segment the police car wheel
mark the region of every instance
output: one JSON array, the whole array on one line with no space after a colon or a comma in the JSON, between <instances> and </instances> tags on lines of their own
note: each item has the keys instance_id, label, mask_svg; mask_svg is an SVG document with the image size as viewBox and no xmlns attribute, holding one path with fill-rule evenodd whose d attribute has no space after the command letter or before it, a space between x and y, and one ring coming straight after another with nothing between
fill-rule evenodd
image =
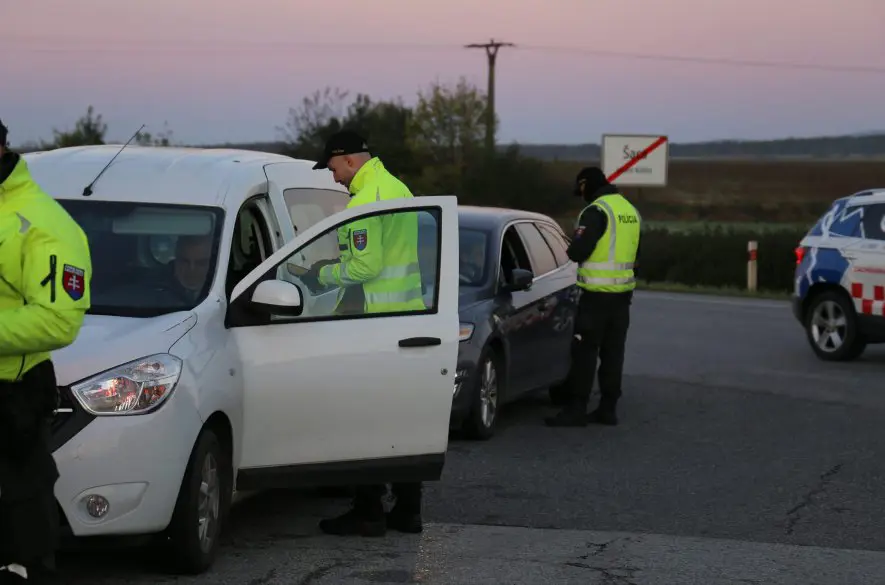
<instances>
[{"instance_id":1,"label":"police car wheel","mask_svg":"<svg viewBox=\"0 0 885 585\"><path fill-rule=\"evenodd\" d=\"M858 331L856 311L852 303L845 294L835 291L825 291L811 298L805 314L805 325L807 337L812 349L819 358L828 361L848 361L859 357L866 347L866 342Z\"/></svg>"},{"instance_id":2,"label":"police car wheel","mask_svg":"<svg viewBox=\"0 0 885 585\"><path fill-rule=\"evenodd\" d=\"M476 440L487 440L493 436L497 420L500 401L500 392L502 387L501 366L502 361L498 353L491 347L485 348L481 357L472 388L472 408L464 423L464 431L468 438Z\"/></svg>"},{"instance_id":3,"label":"police car wheel","mask_svg":"<svg viewBox=\"0 0 885 585\"><path fill-rule=\"evenodd\" d=\"M170 525L167 531L167 542L174 570L183 574L201 574L211 567L217 554L222 529L227 517L232 495L231 461L214 432L207 428L202 431L193 450L182 483Z\"/></svg>"}]
</instances>

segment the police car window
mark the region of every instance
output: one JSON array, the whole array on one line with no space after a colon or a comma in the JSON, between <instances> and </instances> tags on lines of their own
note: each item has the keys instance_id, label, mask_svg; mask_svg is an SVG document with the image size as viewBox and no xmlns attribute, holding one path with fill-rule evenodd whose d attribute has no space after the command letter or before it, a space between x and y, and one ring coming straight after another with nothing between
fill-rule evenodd
<instances>
[{"instance_id":1,"label":"police car window","mask_svg":"<svg viewBox=\"0 0 885 585\"><path fill-rule=\"evenodd\" d=\"M561 266L568 263L569 259L567 255L567 247L563 235L556 231L553 227L543 223L538 223L537 226L541 232L544 238L551 248L555 257L557 264Z\"/></svg>"},{"instance_id":2,"label":"police car window","mask_svg":"<svg viewBox=\"0 0 885 585\"><path fill-rule=\"evenodd\" d=\"M517 224L516 228L525 241L532 260L534 274L537 276L545 274L554 270L558 267L552 251L533 223L526 223Z\"/></svg>"},{"instance_id":3,"label":"police car window","mask_svg":"<svg viewBox=\"0 0 885 585\"><path fill-rule=\"evenodd\" d=\"M864 209L862 222L864 238L870 240L885 241L885 204L866 205Z\"/></svg>"},{"instance_id":4,"label":"police car window","mask_svg":"<svg viewBox=\"0 0 885 585\"><path fill-rule=\"evenodd\" d=\"M847 206L847 200L842 199L835 202L828 211L824 214L810 231L808 235L834 237L862 237L861 214L865 212L862 207L854 206Z\"/></svg>"},{"instance_id":5,"label":"police car window","mask_svg":"<svg viewBox=\"0 0 885 585\"><path fill-rule=\"evenodd\" d=\"M177 205L152 205L105 201L59 200L61 204L82 228L89 242L93 271L91 280L92 314L141 317L159 315L193 308L206 297L214 276L224 212L218 208Z\"/></svg>"}]
</instances>

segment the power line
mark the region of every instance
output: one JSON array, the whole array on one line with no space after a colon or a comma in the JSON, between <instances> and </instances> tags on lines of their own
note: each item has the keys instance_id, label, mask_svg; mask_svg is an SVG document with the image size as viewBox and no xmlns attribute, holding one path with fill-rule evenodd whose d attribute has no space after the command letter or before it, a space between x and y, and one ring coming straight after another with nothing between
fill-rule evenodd
<instances>
[{"instance_id":1,"label":"power line","mask_svg":"<svg viewBox=\"0 0 885 585\"><path fill-rule=\"evenodd\" d=\"M486 53L488 62L488 73L486 134L486 144L487 152L491 154L495 153L495 70L496 58L499 50L503 47L514 47L515 45L509 42L497 42L490 38L490 42L478 44L477 43L465 45L465 48L473 49L478 48L484 49Z\"/></svg>"},{"instance_id":2,"label":"power line","mask_svg":"<svg viewBox=\"0 0 885 585\"><path fill-rule=\"evenodd\" d=\"M607 58L618 58L659 61L684 62L704 64L749 67L760 67L784 69L796 69L815 70L833 72L848 72L885 74L885 67L881 67L861 65L827 65L787 61L769 61L693 56L684 56L653 53L634 53L578 47L546 46L536 45L520 45L519 49L534 51L575 53Z\"/></svg>"},{"instance_id":3,"label":"power line","mask_svg":"<svg viewBox=\"0 0 885 585\"><path fill-rule=\"evenodd\" d=\"M4 37L6 51L16 51L38 53L86 53L155 52L186 52L239 53L250 50L258 52L280 51L300 49L309 50L322 50L328 52L380 51L401 52L406 50L449 51L459 50L465 47L480 48L486 44L456 45L445 43L340 43L285 41L232 41L143 40L107 39L102 41L26 36ZM857 73L881 75L885 74L885 66L850 64L831 65L807 62L754 60L723 57L709 57L694 55L678 55L662 53L637 53L599 49L588 47L523 44L515 45L506 43L501 46L511 46L522 52L577 54L601 58L640 60L751 68L768 68L788 70L808 70L838 73Z\"/></svg>"}]
</instances>

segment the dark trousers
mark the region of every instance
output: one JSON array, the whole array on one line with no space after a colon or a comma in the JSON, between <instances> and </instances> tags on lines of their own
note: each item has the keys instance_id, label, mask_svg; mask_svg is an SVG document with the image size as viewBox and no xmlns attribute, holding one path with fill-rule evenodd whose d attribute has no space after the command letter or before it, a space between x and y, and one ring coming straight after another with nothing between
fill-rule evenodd
<instances>
[{"instance_id":1,"label":"dark trousers","mask_svg":"<svg viewBox=\"0 0 885 585\"><path fill-rule=\"evenodd\" d=\"M569 407L585 413L597 374L601 394L600 409L613 412L620 396L626 342L630 319L630 309L633 293L603 293L582 291L574 333L580 335L580 340L575 340L572 350L572 364L568 381Z\"/></svg>"},{"instance_id":2,"label":"dark trousers","mask_svg":"<svg viewBox=\"0 0 885 585\"><path fill-rule=\"evenodd\" d=\"M381 519L384 515L383 499L387 492L387 484L379 484L375 485L356 485L353 506L354 510L361 515L369 519ZM414 514L421 514L422 482L409 482L407 483L395 483L391 484L391 490L397 501L395 505L397 513Z\"/></svg>"},{"instance_id":3,"label":"dark trousers","mask_svg":"<svg viewBox=\"0 0 885 585\"><path fill-rule=\"evenodd\" d=\"M54 369L48 360L30 369L19 382L0 381L0 565L15 563L31 568L55 552L58 543L59 519L54 493L58 472L49 444L52 412L57 405L57 392Z\"/></svg>"}]
</instances>

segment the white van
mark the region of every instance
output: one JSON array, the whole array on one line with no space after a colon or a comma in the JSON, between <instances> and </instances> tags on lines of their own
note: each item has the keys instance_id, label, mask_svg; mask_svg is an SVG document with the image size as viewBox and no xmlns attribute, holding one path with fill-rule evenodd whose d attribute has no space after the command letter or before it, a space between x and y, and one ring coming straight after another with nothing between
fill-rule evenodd
<instances>
[{"instance_id":1,"label":"white van","mask_svg":"<svg viewBox=\"0 0 885 585\"><path fill-rule=\"evenodd\" d=\"M63 149L25 155L35 180L79 222L89 237L92 257L92 308L74 345L53 353L61 399L52 434L60 475L55 492L65 521L75 536L150 534L165 536L181 572L202 572L212 564L218 547L218 536L235 490L439 479L444 464L458 348L458 218L456 197L422 197L379 202L347 209L348 193L333 182L330 171L312 171L312 162L252 151L95 146ZM312 292L294 275L318 260L339 257L338 227L367 216L414 213L437 234L419 244L434 246L435 263L423 277L430 291L427 310L407 313L333 315L338 290Z\"/></svg>"}]
</instances>

